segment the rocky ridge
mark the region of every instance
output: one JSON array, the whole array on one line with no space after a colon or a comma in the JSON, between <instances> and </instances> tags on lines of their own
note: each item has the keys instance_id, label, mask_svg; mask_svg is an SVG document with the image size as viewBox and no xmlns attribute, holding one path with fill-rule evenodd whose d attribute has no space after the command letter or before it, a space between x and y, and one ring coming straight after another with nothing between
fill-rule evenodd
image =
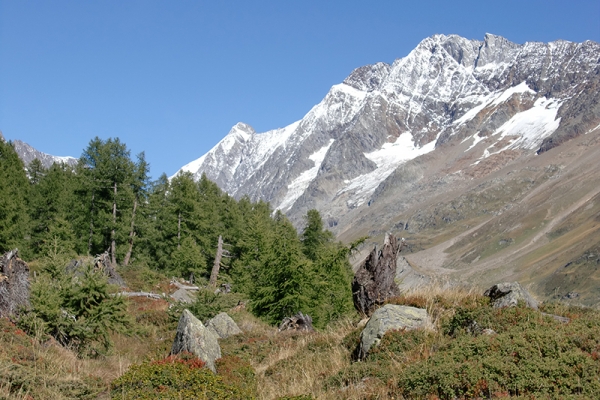
<instances>
[{"instance_id":1,"label":"rocky ridge","mask_svg":"<svg viewBox=\"0 0 600 400\"><path fill-rule=\"evenodd\" d=\"M378 188L400 165L450 143L470 142L469 152L477 154L476 161L504 151L544 152L596 126L600 119L599 97L596 87L598 80L600 46L595 42L574 43L563 41L547 43L530 42L520 45L488 33L482 41L470 40L454 35L436 35L424 40L409 54L390 65L382 63L361 67L352 72L341 84L334 85L321 103L312 108L304 118L286 127L259 134L246 124L238 123L221 142L205 155L181 168L199 177L203 172L233 196L267 200L296 220L308 209L317 208L328 216L333 227L341 215L370 201ZM476 148L479 141L493 137L493 142L484 149Z\"/></svg>"},{"instance_id":2,"label":"rocky ridge","mask_svg":"<svg viewBox=\"0 0 600 400\"><path fill-rule=\"evenodd\" d=\"M211 152L182 168L199 176L204 172L232 196L268 200L300 227L307 210L317 208L340 240L350 241L366 234L372 238L365 251L382 240L386 231L407 239L406 269L420 281L443 280L471 281L487 287L497 280L520 281L542 299L562 297L574 291L578 296L568 298L586 304L600 304L598 257L600 250L599 215L600 155L600 44L593 42L513 43L504 38L488 34L482 42L453 35L436 35L422 41L411 53L391 64L380 63L356 69L301 120L281 129L258 134L246 124L238 124Z\"/></svg>"}]
</instances>

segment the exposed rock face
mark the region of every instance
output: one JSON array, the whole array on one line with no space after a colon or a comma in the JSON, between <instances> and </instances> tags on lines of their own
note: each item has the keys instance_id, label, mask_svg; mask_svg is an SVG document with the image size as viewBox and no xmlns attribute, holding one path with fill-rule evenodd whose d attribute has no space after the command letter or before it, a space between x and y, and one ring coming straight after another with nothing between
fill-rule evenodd
<instances>
[{"instance_id":1,"label":"exposed rock face","mask_svg":"<svg viewBox=\"0 0 600 400\"><path fill-rule=\"evenodd\" d=\"M490 297L493 307L496 308L513 307L517 305L519 301L523 301L527 306L534 309L538 310L538 302L517 282L507 282L503 283L497 284L484 292L484 296Z\"/></svg>"},{"instance_id":2,"label":"exposed rock face","mask_svg":"<svg viewBox=\"0 0 600 400\"><path fill-rule=\"evenodd\" d=\"M26 166L35 159L39 160L45 168L49 168L55 163L64 163L68 165L73 166L77 164L78 160L73 157L68 157L54 156L37 150L28 144L19 140L15 140L13 143L15 150L25 165Z\"/></svg>"},{"instance_id":3,"label":"exposed rock face","mask_svg":"<svg viewBox=\"0 0 600 400\"><path fill-rule=\"evenodd\" d=\"M215 363L216 359L221 358L221 351L216 333L212 330L204 326L201 321L196 318L187 308L183 312L178 324L177 331L171 351L172 355L186 351L194 354L207 364L205 365L214 372L216 372Z\"/></svg>"},{"instance_id":4,"label":"exposed rock face","mask_svg":"<svg viewBox=\"0 0 600 400\"><path fill-rule=\"evenodd\" d=\"M221 312L214 317L208 321L206 327L211 330L221 339L225 339L232 336L243 333L235 322L227 313Z\"/></svg>"},{"instance_id":5,"label":"exposed rock face","mask_svg":"<svg viewBox=\"0 0 600 400\"><path fill-rule=\"evenodd\" d=\"M361 334L358 355L359 359L364 359L372 348L378 344L385 333L391 330L397 330L404 329L409 330L426 327L430 323L430 319L426 310L413 307L388 304L375 311L367 323Z\"/></svg>"},{"instance_id":6,"label":"exposed rock face","mask_svg":"<svg viewBox=\"0 0 600 400\"><path fill-rule=\"evenodd\" d=\"M395 282L397 263L397 256L401 249L402 244L399 244L397 238L387 233L382 249L378 251L376 246L371 252L356 272L352 284L353 299L355 307L361 314L369 315L375 306L381 304L387 299L394 296L398 296L400 292Z\"/></svg>"},{"instance_id":7,"label":"exposed rock face","mask_svg":"<svg viewBox=\"0 0 600 400\"><path fill-rule=\"evenodd\" d=\"M246 124L237 124L221 142L205 155L181 168L199 177L204 173L232 196L266 200L286 213L294 221L300 221L308 209L317 208L337 231L352 221L342 219L345 214L374 200L376 190L399 166L450 143L457 144L467 140L474 145L485 138L488 145L468 149L473 161L496 152L522 150L529 154L546 151L597 126L600 121L599 59L600 45L594 42L575 43L564 41L517 44L498 36L486 34L482 41L470 40L454 35L436 35L425 39L405 57L397 60L391 65L380 63L357 68L340 84L334 85L322 101L308 112L301 120L286 127L258 134Z\"/></svg>"},{"instance_id":8,"label":"exposed rock face","mask_svg":"<svg viewBox=\"0 0 600 400\"><path fill-rule=\"evenodd\" d=\"M13 316L18 312L20 307L29 307L29 268L25 262L18 257L18 250L15 249L4 254L0 260L0 317L9 317Z\"/></svg>"},{"instance_id":9,"label":"exposed rock face","mask_svg":"<svg viewBox=\"0 0 600 400\"><path fill-rule=\"evenodd\" d=\"M282 322L279 327L279 331L293 330L300 331L305 331L309 332L314 331L312 323L312 319L309 315L305 315L301 312L298 312L295 316L289 317L284 318Z\"/></svg>"}]
</instances>

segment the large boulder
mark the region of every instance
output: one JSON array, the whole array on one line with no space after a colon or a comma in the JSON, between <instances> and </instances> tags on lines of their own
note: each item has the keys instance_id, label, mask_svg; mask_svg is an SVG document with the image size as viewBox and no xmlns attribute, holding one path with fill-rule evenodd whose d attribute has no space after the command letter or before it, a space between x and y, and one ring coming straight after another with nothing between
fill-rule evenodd
<instances>
[{"instance_id":1,"label":"large boulder","mask_svg":"<svg viewBox=\"0 0 600 400\"><path fill-rule=\"evenodd\" d=\"M484 292L484 296L490 297L492 306L496 308L513 307L517 305L519 301L523 301L527 307L538 310L538 302L517 282L506 282L504 283L500 283L493 286Z\"/></svg>"},{"instance_id":2,"label":"large boulder","mask_svg":"<svg viewBox=\"0 0 600 400\"><path fill-rule=\"evenodd\" d=\"M371 348L377 345L386 332L393 330L397 330L404 329L409 330L426 327L431 324L427 310L408 306L405 306L388 304L375 311L367 323L361 334L358 352L358 358L363 359L367 356Z\"/></svg>"},{"instance_id":3,"label":"large boulder","mask_svg":"<svg viewBox=\"0 0 600 400\"><path fill-rule=\"evenodd\" d=\"M225 339L232 336L243 333L233 319L225 312L221 312L207 322L206 327L211 330L221 339Z\"/></svg>"},{"instance_id":4,"label":"large boulder","mask_svg":"<svg viewBox=\"0 0 600 400\"><path fill-rule=\"evenodd\" d=\"M176 336L172 347L171 354L174 355L186 351L194 354L199 358L206 363L206 367L216 373L215 362L221 355L221 350L218 341L218 337L214 331L204 326L201 321L196 318L187 308L183 312L178 324Z\"/></svg>"},{"instance_id":5,"label":"large boulder","mask_svg":"<svg viewBox=\"0 0 600 400\"><path fill-rule=\"evenodd\" d=\"M0 317L10 317L15 315L21 307L29 307L29 268L27 264L18 257L18 248L4 254L0 259Z\"/></svg>"},{"instance_id":6,"label":"large boulder","mask_svg":"<svg viewBox=\"0 0 600 400\"><path fill-rule=\"evenodd\" d=\"M395 282L397 263L397 257L404 244L404 239L399 243L396 237L386 233L383 247L378 252L376 246L371 252L355 273L352 285L353 300L356 309L363 315L370 315L376 306L384 303L387 298L398 296L400 292Z\"/></svg>"}]
</instances>

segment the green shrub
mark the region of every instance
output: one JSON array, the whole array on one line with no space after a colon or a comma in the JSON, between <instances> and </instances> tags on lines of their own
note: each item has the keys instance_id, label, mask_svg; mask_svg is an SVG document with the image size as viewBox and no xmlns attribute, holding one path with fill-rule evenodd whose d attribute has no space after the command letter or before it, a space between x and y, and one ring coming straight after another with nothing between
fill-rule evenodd
<instances>
[{"instance_id":1,"label":"green shrub","mask_svg":"<svg viewBox=\"0 0 600 400\"><path fill-rule=\"evenodd\" d=\"M255 397L248 388L225 382L222 377L213 373L204 367L204 363L191 354L175 356L171 356L165 359L131 366L125 374L115 380L111 385L111 398L116 399L241 399L251 399Z\"/></svg>"},{"instance_id":2,"label":"green shrub","mask_svg":"<svg viewBox=\"0 0 600 400\"><path fill-rule=\"evenodd\" d=\"M104 354L111 348L112 344L110 337L111 332L128 332L131 322L127 312L127 303L123 297L111 295L110 288L104 275L88 267L81 276L70 274L63 271L55 270L51 273L42 273L32 283L30 296L31 308L20 317L19 324L22 328L32 334L50 335L64 346L75 349L80 355L93 356Z\"/></svg>"},{"instance_id":3,"label":"green shrub","mask_svg":"<svg viewBox=\"0 0 600 400\"><path fill-rule=\"evenodd\" d=\"M204 322L221 312L226 312L237 305L244 297L238 293L214 293L214 291L209 289L201 289L197 294L195 301L190 304L178 303L172 306L169 310L169 314L174 321L178 321L184 309L188 309L195 316L199 319Z\"/></svg>"},{"instance_id":4,"label":"green shrub","mask_svg":"<svg viewBox=\"0 0 600 400\"><path fill-rule=\"evenodd\" d=\"M580 396L597 399L600 395L600 363L597 356L600 345L600 327L597 313L593 318L581 318L564 325L534 310L522 307L517 307L498 310L487 307L470 307L458 309L455 315L445 326L444 331L451 336L433 353L421 361L409 364L399 377L398 386L400 393L407 398L418 398L433 395L443 399L483 397L497 397L504 393L513 396L555 397ZM478 334L480 330L472 328L474 320L479 327L493 329L497 334L488 335Z\"/></svg>"}]
</instances>

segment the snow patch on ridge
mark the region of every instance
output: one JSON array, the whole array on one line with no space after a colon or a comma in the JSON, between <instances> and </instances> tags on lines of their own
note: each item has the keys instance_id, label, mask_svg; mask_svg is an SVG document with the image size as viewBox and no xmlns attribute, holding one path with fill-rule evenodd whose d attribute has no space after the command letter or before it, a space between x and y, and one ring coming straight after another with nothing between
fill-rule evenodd
<instances>
[{"instance_id":1,"label":"snow patch on ridge","mask_svg":"<svg viewBox=\"0 0 600 400\"><path fill-rule=\"evenodd\" d=\"M347 192L353 192L346 204L351 208L357 207L363 204L379 185L383 181L400 165L419 156L430 152L435 149L436 139L421 147L415 147L413 136L410 132L404 132L392 143L385 143L380 149L370 153L364 153L365 157L376 163L377 169L366 174L357 177L347 182L346 186L335 195L338 196Z\"/></svg>"},{"instance_id":2,"label":"snow patch on ridge","mask_svg":"<svg viewBox=\"0 0 600 400\"><path fill-rule=\"evenodd\" d=\"M329 143L310 156L309 159L313 161L315 165L301 174L289 184L287 193L278 208L284 212L290 209L298 198L302 195L309 185L316 177L327 152L333 143L335 139L330 139Z\"/></svg>"},{"instance_id":3,"label":"snow patch on ridge","mask_svg":"<svg viewBox=\"0 0 600 400\"><path fill-rule=\"evenodd\" d=\"M557 114L562 102L555 99L547 99L542 97L536 100L533 107L529 109L516 114L512 118L497 129L492 136L498 139L485 150L483 154L473 165L477 164L484 159L494 154L497 154L505 150L519 148L533 150L539 147L544 139L553 133L559 126L561 118L556 118ZM495 143L508 136L513 136L517 138L500 150L493 152L488 151Z\"/></svg>"}]
</instances>

